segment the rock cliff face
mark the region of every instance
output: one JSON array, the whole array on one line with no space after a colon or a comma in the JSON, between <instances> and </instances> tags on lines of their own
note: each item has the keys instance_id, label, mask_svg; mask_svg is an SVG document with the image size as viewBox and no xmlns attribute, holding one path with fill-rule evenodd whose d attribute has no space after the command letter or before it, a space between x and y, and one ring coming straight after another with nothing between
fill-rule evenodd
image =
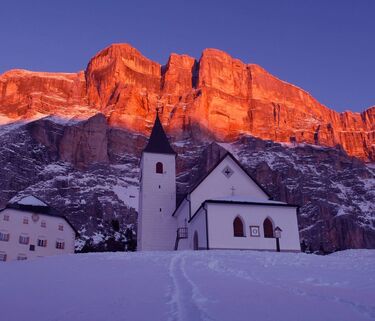
<instances>
[{"instance_id":1,"label":"rock cliff face","mask_svg":"<svg viewBox=\"0 0 375 321\"><path fill-rule=\"evenodd\" d=\"M114 241L122 238L113 227L114 220L123 232L126 227L136 223L138 199L139 156L147 141L146 137L109 126L104 116L99 114L84 120L63 121L55 117L48 117L26 123L9 124L0 128L0 208L12 198L32 194L44 200L69 218L81 234L81 242L76 243L79 249L85 244L91 248L115 250ZM375 248L375 169L354 157L350 157L341 149L300 144L281 144L244 135L231 144L211 142L208 136L197 139L192 137L173 141L173 147L178 152L177 163L177 185L179 193L184 193L200 179L220 158L228 150L232 152L249 172L270 192L274 199L293 203L300 206L298 218L301 238L314 250L322 248L326 251L350 248Z\"/></svg>"},{"instance_id":2,"label":"rock cliff face","mask_svg":"<svg viewBox=\"0 0 375 321\"><path fill-rule=\"evenodd\" d=\"M213 49L204 50L199 61L185 55L172 54L166 65L162 66L144 57L137 50L126 44L115 44L105 49L92 58L85 71L76 74L42 73L19 70L10 71L0 76L0 113L16 120L53 114L64 118L73 117L87 118L98 112L103 113L108 120L110 125L143 134L149 133L156 107L159 107L163 122L168 131L176 137L198 136L205 133L218 140L225 141L237 140L243 133L278 142L295 142L326 146L340 145L349 155L368 161L375 161L375 106L361 113L346 112L338 113L324 106L303 90L276 78L259 66L246 64L221 51Z\"/></svg>"}]
</instances>

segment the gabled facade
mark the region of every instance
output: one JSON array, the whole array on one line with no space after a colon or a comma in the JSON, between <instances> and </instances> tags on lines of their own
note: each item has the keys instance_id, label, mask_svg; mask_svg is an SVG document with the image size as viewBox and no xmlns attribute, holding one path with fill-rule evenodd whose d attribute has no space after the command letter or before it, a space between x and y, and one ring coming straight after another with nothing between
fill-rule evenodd
<instances>
[{"instance_id":1,"label":"gabled facade","mask_svg":"<svg viewBox=\"0 0 375 321\"><path fill-rule=\"evenodd\" d=\"M74 249L75 239L77 232L67 219L60 215L43 201L33 196L28 196L21 199L16 202L10 203L5 208L0 211L0 261L24 260L39 257L71 253L74 253Z\"/></svg>"},{"instance_id":2,"label":"gabled facade","mask_svg":"<svg viewBox=\"0 0 375 321\"><path fill-rule=\"evenodd\" d=\"M219 161L197 185L193 187L176 208L172 194L176 192L174 153L165 154L161 151L172 150L163 131L163 145L169 144L169 148L160 149L152 148L152 156L145 150L142 156L141 165L142 178L141 183L139 220L140 231L138 240L141 250L152 249L166 250L207 249L245 249L279 251L300 251L300 246L297 219L297 206L272 200L270 196L255 179L250 176L233 155L228 152ZM165 162L168 167L165 178L156 176L154 172L158 162ZM158 206L166 210L162 215L157 212ZM158 129L162 128L157 116L155 123ZM150 142L155 141L155 137L151 134ZM162 185L167 194L160 192Z\"/></svg>"}]
</instances>

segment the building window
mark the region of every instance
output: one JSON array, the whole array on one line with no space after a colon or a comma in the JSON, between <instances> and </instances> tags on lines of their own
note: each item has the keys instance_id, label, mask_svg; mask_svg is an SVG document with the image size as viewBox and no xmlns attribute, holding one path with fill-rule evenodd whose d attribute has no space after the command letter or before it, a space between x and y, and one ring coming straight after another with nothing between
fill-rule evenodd
<instances>
[{"instance_id":1,"label":"building window","mask_svg":"<svg viewBox=\"0 0 375 321\"><path fill-rule=\"evenodd\" d=\"M7 259L7 254L4 252L0 252L0 261L6 261Z\"/></svg>"},{"instance_id":2,"label":"building window","mask_svg":"<svg viewBox=\"0 0 375 321\"><path fill-rule=\"evenodd\" d=\"M28 224L28 219L29 218L25 217L23 219L23 224Z\"/></svg>"},{"instance_id":3,"label":"building window","mask_svg":"<svg viewBox=\"0 0 375 321\"><path fill-rule=\"evenodd\" d=\"M64 249L65 247L65 242L63 241L56 241L56 249Z\"/></svg>"},{"instance_id":4,"label":"building window","mask_svg":"<svg viewBox=\"0 0 375 321\"><path fill-rule=\"evenodd\" d=\"M17 259L18 260L27 260L27 256L24 254L18 254Z\"/></svg>"},{"instance_id":5,"label":"building window","mask_svg":"<svg viewBox=\"0 0 375 321\"><path fill-rule=\"evenodd\" d=\"M157 162L156 165L156 173L161 174L163 173L163 163L159 162Z\"/></svg>"},{"instance_id":6,"label":"building window","mask_svg":"<svg viewBox=\"0 0 375 321\"><path fill-rule=\"evenodd\" d=\"M264 221L263 225L264 233L264 237L267 238L273 238L274 236L274 232L273 225L272 221L268 218L267 217Z\"/></svg>"},{"instance_id":7,"label":"building window","mask_svg":"<svg viewBox=\"0 0 375 321\"><path fill-rule=\"evenodd\" d=\"M64 226L61 224L59 224L58 229L59 231L63 231L64 230Z\"/></svg>"},{"instance_id":8,"label":"building window","mask_svg":"<svg viewBox=\"0 0 375 321\"><path fill-rule=\"evenodd\" d=\"M29 250L31 251L35 251L35 245L30 245Z\"/></svg>"},{"instance_id":9,"label":"building window","mask_svg":"<svg viewBox=\"0 0 375 321\"><path fill-rule=\"evenodd\" d=\"M234 236L237 237L244 237L244 226L242 221L240 217L237 216L234 220L233 222L233 226Z\"/></svg>"},{"instance_id":10,"label":"building window","mask_svg":"<svg viewBox=\"0 0 375 321\"><path fill-rule=\"evenodd\" d=\"M29 237L24 235L20 235L19 239L19 243L21 244L25 244L25 245L29 244L30 237L29 239Z\"/></svg>"},{"instance_id":11,"label":"building window","mask_svg":"<svg viewBox=\"0 0 375 321\"><path fill-rule=\"evenodd\" d=\"M9 221L9 215L5 214L4 213L3 220L5 221Z\"/></svg>"},{"instance_id":12,"label":"building window","mask_svg":"<svg viewBox=\"0 0 375 321\"><path fill-rule=\"evenodd\" d=\"M45 239L38 239L37 244L39 247L47 247L47 240Z\"/></svg>"},{"instance_id":13,"label":"building window","mask_svg":"<svg viewBox=\"0 0 375 321\"><path fill-rule=\"evenodd\" d=\"M46 221L41 221L41 226L42 228L46 228Z\"/></svg>"},{"instance_id":14,"label":"building window","mask_svg":"<svg viewBox=\"0 0 375 321\"><path fill-rule=\"evenodd\" d=\"M0 241L3 241L8 242L10 238L10 234L5 232L0 232Z\"/></svg>"}]
</instances>

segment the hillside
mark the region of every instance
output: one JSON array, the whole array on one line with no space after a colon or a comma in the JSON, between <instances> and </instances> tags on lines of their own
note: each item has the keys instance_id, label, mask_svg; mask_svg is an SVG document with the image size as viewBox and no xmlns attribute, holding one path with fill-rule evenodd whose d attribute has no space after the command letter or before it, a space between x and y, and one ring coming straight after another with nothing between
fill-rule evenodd
<instances>
[{"instance_id":1,"label":"hillside","mask_svg":"<svg viewBox=\"0 0 375 321\"><path fill-rule=\"evenodd\" d=\"M0 263L1 305L1 319L9 321L34 320L43 321L79 321L86 320L97 321L144 320L167 321L216 320L231 321L250 320L289 321L293 320L316 321L358 321L375 319L375 280L372 273L375 263L375 250L350 250L325 256L285 253L230 251L122 253L85 254L51 257L29 261ZM21 304L23 308L17 308L16 304Z\"/></svg>"}]
</instances>

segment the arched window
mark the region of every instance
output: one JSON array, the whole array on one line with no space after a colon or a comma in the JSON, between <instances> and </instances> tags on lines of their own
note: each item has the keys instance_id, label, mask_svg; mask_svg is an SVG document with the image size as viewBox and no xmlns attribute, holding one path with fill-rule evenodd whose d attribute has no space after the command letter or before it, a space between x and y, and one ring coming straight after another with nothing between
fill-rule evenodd
<instances>
[{"instance_id":1,"label":"arched window","mask_svg":"<svg viewBox=\"0 0 375 321\"><path fill-rule=\"evenodd\" d=\"M274 236L274 232L273 225L272 221L268 218L267 217L264 221L263 225L264 233L264 237L267 238L273 238Z\"/></svg>"},{"instance_id":2,"label":"arched window","mask_svg":"<svg viewBox=\"0 0 375 321\"><path fill-rule=\"evenodd\" d=\"M236 217L233 222L233 226L234 236L237 237L244 237L244 228L243 223L240 217Z\"/></svg>"},{"instance_id":3,"label":"arched window","mask_svg":"<svg viewBox=\"0 0 375 321\"><path fill-rule=\"evenodd\" d=\"M163 163L159 162L157 162L156 165L156 173L162 174L163 172Z\"/></svg>"},{"instance_id":4,"label":"arched window","mask_svg":"<svg viewBox=\"0 0 375 321\"><path fill-rule=\"evenodd\" d=\"M198 250L199 248L198 234L196 230L194 233L193 244L194 242L194 250Z\"/></svg>"}]
</instances>

